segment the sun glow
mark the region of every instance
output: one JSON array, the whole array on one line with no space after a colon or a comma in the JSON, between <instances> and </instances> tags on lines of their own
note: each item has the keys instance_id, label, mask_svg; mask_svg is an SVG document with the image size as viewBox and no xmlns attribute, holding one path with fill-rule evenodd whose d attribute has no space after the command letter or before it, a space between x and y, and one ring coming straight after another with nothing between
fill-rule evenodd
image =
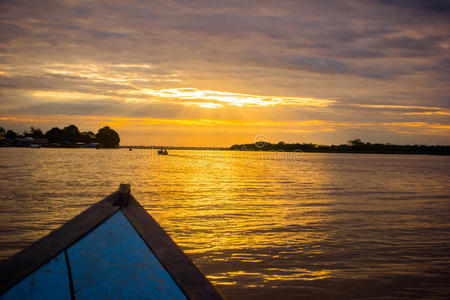
<instances>
[{"instance_id":1,"label":"sun glow","mask_svg":"<svg viewBox=\"0 0 450 300\"><path fill-rule=\"evenodd\" d=\"M134 96L148 96L152 98L177 99L182 100L182 104L190 106L194 105L197 106L209 108L219 108L225 105L236 106L240 107L247 106L262 106L285 105L311 106L318 107L325 107L335 102L334 100L326 99L295 97L265 96L217 91L207 90L202 90L194 88L175 88L171 89L162 89L158 90L152 89L143 89L136 91L125 91L126 94L130 94ZM138 101L145 101L148 99L142 98L132 98Z\"/></svg>"},{"instance_id":2,"label":"sun glow","mask_svg":"<svg viewBox=\"0 0 450 300\"><path fill-rule=\"evenodd\" d=\"M108 98L108 96L89 93L85 93L68 91L67 92L63 91L34 91L33 93L32 91L32 96L40 98L52 99L61 100L83 100L103 99Z\"/></svg>"}]
</instances>

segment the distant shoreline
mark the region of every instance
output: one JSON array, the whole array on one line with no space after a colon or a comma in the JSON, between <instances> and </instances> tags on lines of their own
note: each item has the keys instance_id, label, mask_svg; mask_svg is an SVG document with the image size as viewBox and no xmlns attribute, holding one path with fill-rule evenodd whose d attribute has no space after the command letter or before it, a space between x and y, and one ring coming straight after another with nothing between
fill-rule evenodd
<instances>
[{"instance_id":1,"label":"distant shoreline","mask_svg":"<svg viewBox=\"0 0 450 300\"><path fill-rule=\"evenodd\" d=\"M151 145L147 146L139 145L136 146L130 145L126 146L121 146L118 148L122 148L143 149L157 149L178 150L230 150L230 148L228 147L208 147L188 146L157 146Z\"/></svg>"},{"instance_id":2,"label":"distant shoreline","mask_svg":"<svg viewBox=\"0 0 450 300\"><path fill-rule=\"evenodd\" d=\"M188 150L233 151L254 152L293 152L316 153L336 153L359 154L401 154L424 155L439 155L450 156L450 146L442 145L429 146L423 145L403 145L381 144L376 144L340 145L333 145L329 146L325 145L305 144L287 144L283 143L273 144L268 143L263 145L253 144L246 144L234 145L230 147L206 147L184 146L156 146L130 145L115 147L100 147L99 149L147 149ZM63 147L56 147L47 145L43 145L38 148L69 149L91 149L96 147L90 147L74 145ZM10 146L2 145L0 148L35 148L28 146Z\"/></svg>"},{"instance_id":3,"label":"distant shoreline","mask_svg":"<svg viewBox=\"0 0 450 300\"><path fill-rule=\"evenodd\" d=\"M293 152L316 153L337 153L360 154L391 154L434 155L450 155L450 146L423 146L427 148L425 150L422 145L422 151L418 151L412 146L415 151L386 151L388 150L381 151L367 150L337 149L330 150L321 148L313 149L297 149L291 150L262 148L252 147L249 146L255 144L246 144L242 145L237 145L243 147L236 147L236 145L228 148L226 147L197 147L175 146L120 146L120 148L129 149L129 148L136 149L159 149L163 148L169 150L202 150L229 151L270 152ZM324 146L328 148L332 146Z\"/></svg>"},{"instance_id":4,"label":"distant shoreline","mask_svg":"<svg viewBox=\"0 0 450 300\"><path fill-rule=\"evenodd\" d=\"M223 147L175 147L177 146L165 147L125 146L121 146L117 148L107 148L109 147L97 148L100 149L105 149L109 150L120 149L138 149L142 150L149 149L157 150L163 148L169 150L193 150L216 151L255 152L265 152L280 153L284 152L291 153L295 152L312 153L329 153L352 154L385 154L416 155L433 155L450 156L450 150L447 150L447 152L435 152L437 153L429 152L389 152L361 151L340 151L310 150L300 150L296 151L280 150L272 150L250 149L241 150L239 149L234 149ZM46 147L44 146L39 148L52 149L94 149L96 148L80 147ZM3 146L2 146L0 148L33 148L31 147ZM442 146L446 147L450 148L450 146Z\"/></svg>"},{"instance_id":5,"label":"distant shoreline","mask_svg":"<svg viewBox=\"0 0 450 300\"><path fill-rule=\"evenodd\" d=\"M242 144L230 146L230 150L243 151L262 151L285 152L296 152L319 153L339 153L362 154L418 154L441 155L450 155L450 146L444 145L434 145L430 146L424 145L402 145L371 143L365 143L358 139L349 142L348 144L336 145L319 145L310 143L308 144L305 143L301 144L297 143L293 144L289 144L282 142L276 144L266 143Z\"/></svg>"}]
</instances>

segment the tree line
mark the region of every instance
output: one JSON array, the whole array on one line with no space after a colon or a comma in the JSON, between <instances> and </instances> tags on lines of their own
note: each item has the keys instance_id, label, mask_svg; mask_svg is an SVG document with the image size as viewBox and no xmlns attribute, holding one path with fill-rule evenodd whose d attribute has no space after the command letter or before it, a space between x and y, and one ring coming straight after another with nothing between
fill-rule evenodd
<instances>
[{"instance_id":1,"label":"tree line","mask_svg":"<svg viewBox=\"0 0 450 300\"><path fill-rule=\"evenodd\" d=\"M401 145L364 142L359 139L351 140L346 144L336 145L321 145L310 143L286 143L282 142L276 143L237 144L230 147L231 150L267 151L283 151L290 152L297 151L310 152L361 153L412 154L425 154L446 155L450 155L450 146L437 145L433 146L421 145Z\"/></svg>"},{"instance_id":2,"label":"tree line","mask_svg":"<svg viewBox=\"0 0 450 300\"><path fill-rule=\"evenodd\" d=\"M102 147L111 148L115 148L119 147L120 139L119 134L114 130L107 126L100 129L96 133L89 131L80 132L76 125L70 125L63 128L54 127L44 133L40 128L30 127L30 129L25 131L21 134L19 134L10 129L6 130L0 126L0 136L12 141L22 138L47 139L49 143L56 143L63 147L68 147L78 144L86 144L97 143Z\"/></svg>"}]
</instances>

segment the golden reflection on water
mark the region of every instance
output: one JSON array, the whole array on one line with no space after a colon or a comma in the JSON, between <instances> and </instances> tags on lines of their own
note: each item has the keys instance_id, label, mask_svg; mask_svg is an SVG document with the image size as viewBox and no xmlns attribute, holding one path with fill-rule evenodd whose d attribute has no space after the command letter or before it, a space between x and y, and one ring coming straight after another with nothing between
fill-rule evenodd
<instances>
[{"instance_id":1,"label":"golden reflection on water","mask_svg":"<svg viewBox=\"0 0 450 300\"><path fill-rule=\"evenodd\" d=\"M450 160L445 157L283 153L224 151L190 151L172 150L168 156L158 156L155 150L133 150L51 149L0 149L1 168L0 221L0 258L6 258L59 226L116 189L120 183L131 183L132 194L166 230L207 276L214 283L226 293L241 291L243 296L253 289L285 287L299 288L301 284L328 279L343 280L414 274L425 276L439 272L448 260L448 233L449 173ZM434 256L429 258L431 248Z\"/></svg>"},{"instance_id":2,"label":"golden reflection on water","mask_svg":"<svg viewBox=\"0 0 450 300\"><path fill-rule=\"evenodd\" d=\"M302 231L296 229L306 227L310 224L326 223L330 216L320 213L328 206L306 206L310 200L304 197L296 191L300 186L309 191L309 183L319 184L323 180L327 180L326 176L314 174L303 175L289 165L300 163L301 154L288 156L284 153L254 153L248 152L194 153L173 151L173 155L153 161L160 169L158 186L164 189L173 184L177 187L163 199L162 207L172 207L164 210L153 210L149 202L144 202L148 209L163 226L173 232L173 238L188 254L209 256L209 261L238 266L243 263L242 268L236 267L233 271L209 273L208 278L217 285L232 285L237 283L236 277L258 277L259 285L275 280L295 280L324 278L332 271L319 271L297 268L278 269L281 272L273 272L274 268L267 268L266 261L288 256L292 252L282 252L263 254L266 248L285 247L289 245L317 243L327 238L327 234L319 235L313 231ZM245 271L244 265L246 269L253 265L254 272ZM310 254L317 253L318 249L309 249ZM300 206L297 197L305 206Z\"/></svg>"},{"instance_id":3,"label":"golden reflection on water","mask_svg":"<svg viewBox=\"0 0 450 300\"><path fill-rule=\"evenodd\" d=\"M233 278L245 276L257 278L254 282L259 282L259 285L252 284L248 284L247 287L264 287L265 284L271 284L270 281L293 281L306 280L306 281L330 278L331 276L331 272L326 270L314 271L306 269L299 268L281 269L273 268L269 268L264 270L264 272L253 272L239 271L220 273L213 275L208 276L209 279L217 285L232 285L237 284L237 281L231 279Z\"/></svg>"}]
</instances>

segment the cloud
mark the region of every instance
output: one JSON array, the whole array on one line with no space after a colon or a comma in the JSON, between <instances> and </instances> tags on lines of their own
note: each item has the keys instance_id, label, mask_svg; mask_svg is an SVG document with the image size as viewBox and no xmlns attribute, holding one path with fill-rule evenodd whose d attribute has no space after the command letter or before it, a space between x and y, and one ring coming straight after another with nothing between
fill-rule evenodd
<instances>
[{"instance_id":1,"label":"cloud","mask_svg":"<svg viewBox=\"0 0 450 300\"><path fill-rule=\"evenodd\" d=\"M417 14L420 13L420 15L429 16L443 15L446 16L450 15L450 2L446 1L438 0L380 0L380 2L386 5L395 6L399 8L413 11Z\"/></svg>"},{"instance_id":2,"label":"cloud","mask_svg":"<svg viewBox=\"0 0 450 300\"><path fill-rule=\"evenodd\" d=\"M228 1L219 3L207 1L69 1L43 0L37 5L24 1L3 1L0 13L0 111L4 114L30 113L80 115L102 115L129 117L177 118L184 114L184 118L271 120L276 119L293 121L318 120L342 122L349 120L355 124L363 124L365 119L375 123L434 122L444 122L450 104L448 91L450 28L448 21L450 6L447 1L281 1ZM334 100L325 106L302 105L302 99ZM199 97L189 96L186 89L210 94ZM160 96L165 91L177 91L177 97ZM348 132L341 128L334 133L342 138Z\"/></svg>"}]
</instances>

